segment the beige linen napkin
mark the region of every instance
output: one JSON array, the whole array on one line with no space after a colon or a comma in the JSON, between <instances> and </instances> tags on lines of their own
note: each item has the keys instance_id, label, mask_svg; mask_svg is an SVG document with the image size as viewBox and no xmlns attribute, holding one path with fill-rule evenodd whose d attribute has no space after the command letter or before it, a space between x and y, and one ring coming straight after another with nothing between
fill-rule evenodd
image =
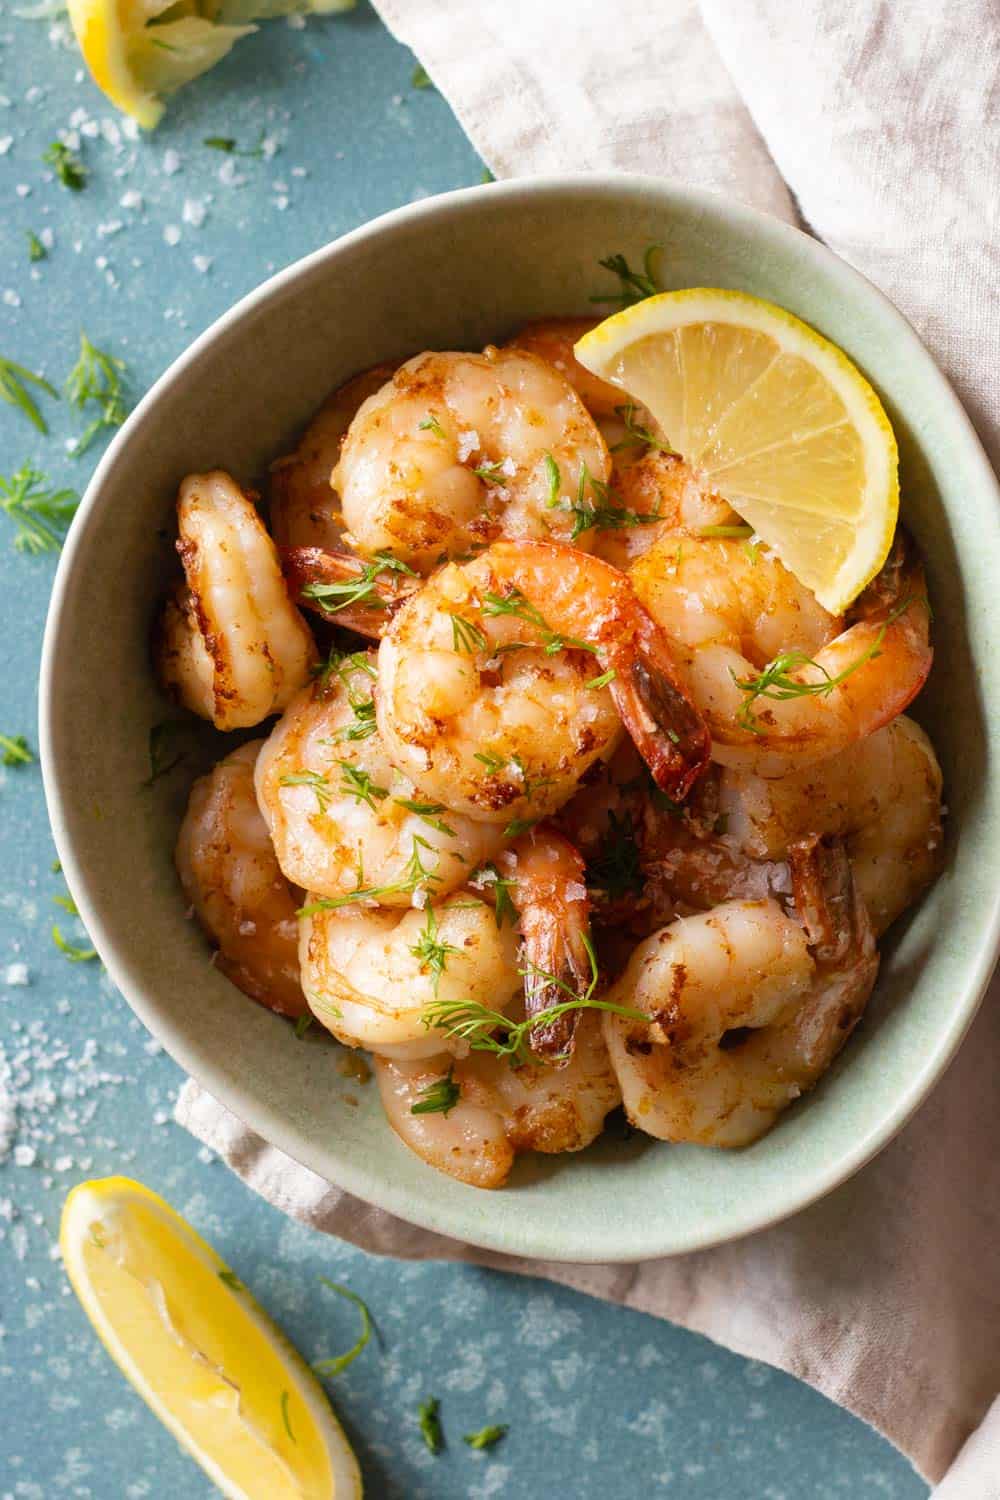
<instances>
[{"instance_id":1,"label":"beige linen napkin","mask_svg":"<svg viewBox=\"0 0 1000 1500\"><path fill-rule=\"evenodd\" d=\"M995 293L1000 261L999 29L993 0L944 7L939 0L700 0L461 0L374 0L387 23L418 55L497 175L613 166L670 175L725 192L793 221L798 207L811 229L884 289L913 320L959 389L996 463L1000 455L1000 315ZM877 1161L829 1198L777 1228L714 1250L633 1266L571 1266L507 1259L418 1230L343 1194L262 1141L191 1082L181 1094L177 1117L269 1201L303 1221L375 1252L414 1258L455 1258L538 1275L675 1321L805 1379L885 1433L934 1482L941 1500L1000 1500L1000 1400L986 1416L1000 1386L1000 1169L996 1144L1000 1011L996 984L955 1064L915 1120Z\"/></svg>"}]
</instances>

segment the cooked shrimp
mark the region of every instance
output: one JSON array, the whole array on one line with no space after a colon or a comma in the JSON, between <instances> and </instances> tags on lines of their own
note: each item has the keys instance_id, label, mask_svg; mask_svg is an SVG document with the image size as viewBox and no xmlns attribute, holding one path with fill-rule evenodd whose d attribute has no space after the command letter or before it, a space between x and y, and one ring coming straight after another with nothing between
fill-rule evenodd
<instances>
[{"instance_id":1,"label":"cooked shrimp","mask_svg":"<svg viewBox=\"0 0 1000 1500\"><path fill-rule=\"evenodd\" d=\"M597 1015L592 1012L582 1016L571 1061L557 1068L535 1060L514 1069L507 1060L481 1051L456 1060L440 1056L414 1065L375 1058L375 1070L388 1122L407 1146L431 1166L474 1186L496 1189L507 1179L516 1154L529 1151L551 1154L582 1150L601 1134L607 1114L620 1103L621 1094L611 1068ZM421 1112L429 1090L447 1080L460 1091L449 1111Z\"/></svg>"},{"instance_id":2,"label":"cooked shrimp","mask_svg":"<svg viewBox=\"0 0 1000 1500\"><path fill-rule=\"evenodd\" d=\"M188 476L180 486L177 509L180 538L177 544L187 581L165 605L154 650L162 682L186 706L222 730L253 726L284 707L307 680L317 652L310 631L288 595L275 548L249 496L223 471Z\"/></svg>"},{"instance_id":3,"label":"cooked shrimp","mask_svg":"<svg viewBox=\"0 0 1000 1500\"><path fill-rule=\"evenodd\" d=\"M729 901L706 913L680 919L640 944L608 999L647 1012L648 1026L609 1012L602 1017L605 1036L629 1120L640 1129L661 1139L731 1147L749 1144L771 1128L779 1113L820 1079L862 1015L874 983L879 960L864 905L853 890L849 865L841 848L822 854L813 846L794 850L793 869L797 908L806 925L791 918L776 901Z\"/></svg>"},{"instance_id":4,"label":"cooked shrimp","mask_svg":"<svg viewBox=\"0 0 1000 1500\"><path fill-rule=\"evenodd\" d=\"M684 666L692 699L711 729L713 758L724 764L771 777L829 757L881 727L905 709L924 683L932 661L926 588L922 567L901 532L885 567L842 620L828 614L776 559L729 539L663 538L636 563L631 574L637 593L664 631Z\"/></svg>"},{"instance_id":5,"label":"cooked shrimp","mask_svg":"<svg viewBox=\"0 0 1000 1500\"><path fill-rule=\"evenodd\" d=\"M615 455L611 492L628 523L602 528L595 537L595 553L625 571L664 535L703 537L706 528L739 525L739 518L722 496L706 487L695 472L679 455L653 447L637 452L634 448Z\"/></svg>"},{"instance_id":6,"label":"cooked shrimp","mask_svg":"<svg viewBox=\"0 0 1000 1500\"><path fill-rule=\"evenodd\" d=\"M262 741L242 745L193 785L176 846L176 866L185 893L202 927L218 948L216 966L247 995L283 1015L298 1017L308 1012L299 977L297 895L280 870L254 794L254 766Z\"/></svg>"},{"instance_id":7,"label":"cooked shrimp","mask_svg":"<svg viewBox=\"0 0 1000 1500\"><path fill-rule=\"evenodd\" d=\"M424 353L406 363L359 411L348 432L334 477L353 546L367 557L386 551L424 573L451 554L466 554L498 537L571 539L581 525L574 506L590 480L605 484L611 469L606 444L566 377L534 355L489 348L484 354Z\"/></svg>"},{"instance_id":8,"label":"cooked shrimp","mask_svg":"<svg viewBox=\"0 0 1000 1500\"><path fill-rule=\"evenodd\" d=\"M595 318L571 318L542 319L525 325L504 347L524 351L539 357L555 367L572 386L589 412L596 418L614 417L621 409L624 397L621 390L585 369L575 358L574 344L601 321Z\"/></svg>"},{"instance_id":9,"label":"cooked shrimp","mask_svg":"<svg viewBox=\"0 0 1000 1500\"><path fill-rule=\"evenodd\" d=\"M420 1059L466 1045L423 1023L423 1016L432 1002L467 1001L503 1012L519 993L523 984L517 962L517 939L511 926L498 924L492 907L468 893L439 904L409 911L349 907L331 910L314 900L308 901L301 919L300 954L303 987L313 1012L326 1028L348 1045L369 1048L398 1059Z\"/></svg>"},{"instance_id":10,"label":"cooked shrimp","mask_svg":"<svg viewBox=\"0 0 1000 1500\"><path fill-rule=\"evenodd\" d=\"M331 474L339 459L343 439L360 405L392 377L392 366L380 365L359 374L331 394L312 418L294 451L274 461L270 468L270 525L276 543L282 548L340 548L344 527L338 497L331 483Z\"/></svg>"},{"instance_id":11,"label":"cooked shrimp","mask_svg":"<svg viewBox=\"0 0 1000 1500\"><path fill-rule=\"evenodd\" d=\"M374 653L350 655L293 700L261 750L256 775L258 801L273 838L279 864L289 879L318 896L349 901L361 897L388 906L409 906L440 898L467 881L470 873L500 847L502 830L449 809L445 802L418 794L412 781L392 765L376 725L372 695L377 677Z\"/></svg>"},{"instance_id":12,"label":"cooked shrimp","mask_svg":"<svg viewBox=\"0 0 1000 1500\"><path fill-rule=\"evenodd\" d=\"M707 763L707 738L702 723L682 693L666 643L636 599L627 579L615 569L572 548L539 542L500 543L472 562L444 568L396 614L379 648L378 722L390 758L425 794L486 821L538 820L566 801L590 764L614 750L622 720L661 783L683 796Z\"/></svg>"},{"instance_id":13,"label":"cooked shrimp","mask_svg":"<svg viewBox=\"0 0 1000 1500\"><path fill-rule=\"evenodd\" d=\"M858 890L878 935L914 902L938 872L942 845L941 812L942 776L933 748L923 729L902 714L885 727L836 756L773 781L726 770L720 781L719 804L726 828L726 842L760 862L786 859L790 845L809 834L843 836Z\"/></svg>"}]
</instances>

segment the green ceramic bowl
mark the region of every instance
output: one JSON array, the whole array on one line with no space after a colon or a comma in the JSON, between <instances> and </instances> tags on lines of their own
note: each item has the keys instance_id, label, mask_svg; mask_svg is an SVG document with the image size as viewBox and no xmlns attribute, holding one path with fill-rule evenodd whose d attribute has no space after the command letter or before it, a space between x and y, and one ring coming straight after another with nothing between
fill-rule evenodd
<instances>
[{"instance_id":1,"label":"green ceramic bowl","mask_svg":"<svg viewBox=\"0 0 1000 1500\"><path fill-rule=\"evenodd\" d=\"M1000 549L998 487L967 416L910 326L874 288L819 244L783 224L710 195L647 178L606 176L524 181L461 191L390 213L276 275L210 328L163 376L126 423L93 478L63 554L50 607L41 682L41 745L52 823L66 875L102 960L136 1012L180 1064L255 1130L330 1181L414 1223L500 1251L565 1260L632 1260L710 1245L772 1223L827 1193L884 1146L926 1096L956 1051L996 959L1000 840L996 570ZM621 251L636 263L650 243L660 244L668 284L736 287L782 304L844 348L881 392L902 450L903 514L927 557L935 616L936 665L917 709L942 757L950 813L947 869L923 902L892 934L867 1020L822 1084L755 1147L732 1154L616 1137L573 1157L521 1159L506 1190L487 1194L438 1175L406 1150L385 1125L374 1085L361 1089L338 1074L336 1048L295 1041L291 1027L244 999L214 968L175 879L171 852L189 778L180 771L146 788L148 730L165 716L146 656L152 613L172 558L167 541L177 483L187 471L222 466L249 480L281 450L330 389L360 368L427 348L480 347L533 317L587 311L589 294L610 284L597 259Z\"/></svg>"}]
</instances>

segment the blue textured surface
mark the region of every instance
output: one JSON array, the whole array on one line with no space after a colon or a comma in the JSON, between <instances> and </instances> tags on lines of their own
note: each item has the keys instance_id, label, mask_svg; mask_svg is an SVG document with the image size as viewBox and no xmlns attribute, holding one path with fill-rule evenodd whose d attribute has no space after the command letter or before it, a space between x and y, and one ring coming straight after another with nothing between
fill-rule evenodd
<instances>
[{"instance_id":1,"label":"blue textured surface","mask_svg":"<svg viewBox=\"0 0 1000 1500\"><path fill-rule=\"evenodd\" d=\"M809 1500L841 1496L917 1500L928 1493L906 1462L861 1424L797 1382L660 1322L542 1285L461 1267L383 1263L282 1219L169 1122L180 1076L93 963L68 963L49 940L53 917L69 935L77 925L51 902L60 893L37 768L0 770L0 1077L17 1103L17 1133L0 1168L0 1500L60 1497L201 1497L211 1490L122 1380L95 1340L67 1287L53 1249L63 1195L79 1179L123 1170L161 1191L213 1240L309 1358L337 1352L354 1340L352 1310L320 1288L321 1273L349 1283L371 1304L382 1337L334 1385L333 1396L361 1458L371 1496L526 1500L543 1494L621 1500L663 1492L696 1500ZM60 23L22 21L0 10L0 352L60 382L74 360L78 328L127 359L137 396L208 322L271 271L379 212L425 194L480 180L481 166L441 98L410 86L413 61L364 9L301 29L275 22L177 100L152 140L116 140L113 113L82 73ZM15 555L9 525L0 518L0 628L6 666L0 730L35 740L36 666L53 561ZM1 472L30 458L61 482L83 487L97 452L75 462L64 442L78 427L65 404L45 403L53 434L42 439L17 412L0 405ZM40 162L41 151L76 119L89 183L80 195L60 188ZM415 1419L419 1400L438 1395L449 1446L436 1460L422 1446ZM229 136L252 148L264 133L271 159L225 157L201 145L204 136ZM460 1435L498 1420L511 1430L491 1456L469 1452ZM47 260L29 265L26 231L54 233Z\"/></svg>"}]
</instances>

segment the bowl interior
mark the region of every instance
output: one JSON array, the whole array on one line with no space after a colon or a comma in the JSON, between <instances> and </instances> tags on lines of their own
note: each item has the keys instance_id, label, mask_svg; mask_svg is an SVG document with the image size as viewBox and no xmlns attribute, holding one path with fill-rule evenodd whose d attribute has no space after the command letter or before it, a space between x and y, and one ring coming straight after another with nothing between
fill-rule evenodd
<instances>
[{"instance_id":1,"label":"bowl interior","mask_svg":"<svg viewBox=\"0 0 1000 1500\"><path fill-rule=\"evenodd\" d=\"M44 765L58 847L85 920L116 983L178 1061L252 1126L326 1178L417 1223L500 1250L563 1259L634 1259L707 1245L772 1221L819 1196L874 1153L915 1108L952 1054L972 1015L993 958L998 802L990 752L997 735L992 559L997 555L997 488L966 418L911 330L875 290L815 243L779 224L706 195L644 180L615 178L493 185L413 206L357 232L274 279L214 326L160 381L123 430L95 477L64 554L53 598L42 683ZM935 617L936 665L917 710L941 754L950 811L948 867L926 900L892 933L867 1021L818 1089L752 1149L734 1154L608 1138L577 1158L523 1158L504 1192L486 1195L434 1173L404 1149L384 1123L376 1092L339 1076L335 1047L295 1041L291 1028L243 998L211 965L205 941L190 920L172 868L172 849L190 777L180 771L147 787L149 727L173 715L154 689L146 652L153 606L171 567L172 499L185 472L222 465L246 481L260 474L331 388L363 367L426 348L480 347L533 317L584 312L592 292L613 287L597 258L621 250L636 264L648 244L660 244L665 284L738 287L783 304L845 348L885 398L901 444L903 513L927 558Z\"/></svg>"}]
</instances>

